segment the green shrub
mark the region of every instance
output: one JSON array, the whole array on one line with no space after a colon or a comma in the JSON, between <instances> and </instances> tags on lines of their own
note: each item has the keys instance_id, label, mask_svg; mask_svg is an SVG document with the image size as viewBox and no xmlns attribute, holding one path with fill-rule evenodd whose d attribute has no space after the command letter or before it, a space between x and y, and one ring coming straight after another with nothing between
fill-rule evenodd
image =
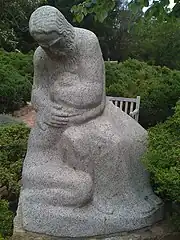
<instances>
[{"instance_id":1,"label":"green shrub","mask_svg":"<svg viewBox=\"0 0 180 240\"><path fill-rule=\"evenodd\" d=\"M27 78L18 73L16 69L10 65L2 65L0 68L0 113L3 113L12 112L15 110L20 108L20 107L25 105L28 100L29 102L31 91L31 84Z\"/></svg>"},{"instance_id":2,"label":"green shrub","mask_svg":"<svg viewBox=\"0 0 180 240\"><path fill-rule=\"evenodd\" d=\"M14 196L12 195L18 196L20 185L19 186L19 181L21 178L21 172L23 159L24 159L27 147L27 142L30 129L23 124L15 124L9 125L0 125L0 185L5 186L7 187L10 196Z\"/></svg>"},{"instance_id":3,"label":"green shrub","mask_svg":"<svg viewBox=\"0 0 180 240\"><path fill-rule=\"evenodd\" d=\"M8 52L0 51L0 66L3 65L10 65L14 67L17 71L20 74L25 77L25 76L31 81L32 81L33 71L33 63L32 61L33 57L33 53L28 54L24 54L15 52Z\"/></svg>"},{"instance_id":4,"label":"green shrub","mask_svg":"<svg viewBox=\"0 0 180 240\"><path fill-rule=\"evenodd\" d=\"M7 236L11 236L12 234L13 219L14 217L13 213L10 210L9 212L8 206L8 202L4 200L0 200L0 239L4 239L3 237Z\"/></svg>"},{"instance_id":5,"label":"green shrub","mask_svg":"<svg viewBox=\"0 0 180 240\"><path fill-rule=\"evenodd\" d=\"M122 63L114 63L106 62L106 87L107 95L112 96L135 97L139 94L141 96L140 115L140 124L146 128L156 125L157 123L165 121L167 117L171 116L174 112L172 108L174 107L180 95L180 71L171 70L165 67L151 66L143 62L140 62L136 60L129 60Z\"/></svg>"},{"instance_id":6,"label":"green shrub","mask_svg":"<svg viewBox=\"0 0 180 240\"><path fill-rule=\"evenodd\" d=\"M18 53L8 53L0 52L0 113L4 113L13 112L13 111L18 109L22 106L26 104L26 102L30 100L32 81L32 73L33 69L32 64L32 56L30 55L25 55Z\"/></svg>"},{"instance_id":7,"label":"green shrub","mask_svg":"<svg viewBox=\"0 0 180 240\"><path fill-rule=\"evenodd\" d=\"M164 200L169 201L175 202L176 204L180 204L180 102L178 102L175 110L175 114L165 122L154 127L149 130L149 145L148 150L143 160L147 166L151 174L153 183L155 190Z\"/></svg>"},{"instance_id":8,"label":"green shrub","mask_svg":"<svg viewBox=\"0 0 180 240\"><path fill-rule=\"evenodd\" d=\"M27 148L27 142L30 129L23 124L1 124L0 127L0 186L6 186L8 191L8 195L5 199L9 201L0 200L0 239L4 239L1 237L11 236L12 232L12 224L14 215L9 209L9 205L8 201L13 202L17 200L19 195L21 174L22 168L23 159L24 159Z\"/></svg>"}]
</instances>

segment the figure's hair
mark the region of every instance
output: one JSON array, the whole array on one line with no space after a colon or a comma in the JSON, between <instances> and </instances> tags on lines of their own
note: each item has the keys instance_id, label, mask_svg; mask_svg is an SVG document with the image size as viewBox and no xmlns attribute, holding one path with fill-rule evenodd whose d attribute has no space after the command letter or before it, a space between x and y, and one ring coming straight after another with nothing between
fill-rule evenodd
<instances>
[{"instance_id":1,"label":"figure's hair","mask_svg":"<svg viewBox=\"0 0 180 240\"><path fill-rule=\"evenodd\" d=\"M30 18L29 25L29 30L31 35L36 39L36 34L39 33L47 34L52 32L56 32L60 35L64 37L67 41L75 37L73 36L75 35L73 26L68 22L60 11L54 7L46 5L47 6L44 6L40 7L33 12Z\"/></svg>"}]
</instances>

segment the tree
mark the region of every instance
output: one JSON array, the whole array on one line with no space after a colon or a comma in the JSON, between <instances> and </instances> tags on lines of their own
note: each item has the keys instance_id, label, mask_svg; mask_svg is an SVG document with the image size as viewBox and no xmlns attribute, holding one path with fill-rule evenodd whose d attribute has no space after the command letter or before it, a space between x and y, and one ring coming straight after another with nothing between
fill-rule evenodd
<instances>
[{"instance_id":1,"label":"tree","mask_svg":"<svg viewBox=\"0 0 180 240\"><path fill-rule=\"evenodd\" d=\"M89 14L95 13L94 17L95 19L96 20L100 20L98 21L103 22L106 17L107 17L109 12L113 10L116 6L116 3L119 1L113 0L86 0L81 3L73 7L72 10L74 12L76 21L81 22L87 14L91 13Z\"/></svg>"},{"instance_id":2,"label":"tree","mask_svg":"<svg viewBox=\"0 0 180 240\"><path fill-rule=\"evenodd\" d=\"M171 11L171 15L177 18L180 18L180 2L178 2L173 8L172 13Z\"/></svg>"},{"instance_id":3,"label":"tree","mask_svg":"<svg viewBox=\"0 0 180 240\"><path fill-rule=\"evenodd\" d=\"M108 15L115 7L118 0L84 0L83 2L73 7L72 10L74 12L75 18L78 22L81 22L85 16L89 13L94 13L94 15L95 19L101 22L105 21L104 20ZM175 15L179 17L179 12L177 15L177 9L176 5L179 6L179 5L180 1L180 0L175 0L175 5L171 12L168 8L168 7L170 3L170 0L154 0L152 4L152 0L142 0L144 1L136 0L131 0L129 3L129 7L136 12L136 11L140 9L142 10L143 7L149 7L148 11L147 12L149 16L153 16L158 17L161 13L165 12L169 13L172 12L176 13Z\"/></svg>"},{"instance_id":4,"label":"tree","mask_svg":"<svg viewBox=\"0 0 180 240\"><path fill-rule=\"evenodd\" d=\"M77 5L82 3L85 0L67 0L69 1L65 0L47 0L47 4L51 6L53 6L59 9L67 19L70 23L74 23L75 24L72 12L71 13L71 9L75 3ZM80 23L76 23L77 25Z\"/></svg>"},{"instance_id":5,"label":"tree","mask_svg":"<svg viewBox=\"0 0 180 240\"><path fill-rule=\"evenodd\" d=\"M20 0L0 0L0 23L1 21L0 28L0 47L5 49L6 50L11 51L15 49L16 47L21 49L22 51L24 48L23 44L29 41L31 45L32 41L32 40L29 34L28 28L28 24L29 18L32 12L39 6L47 2L44 0L37 0L33 1L29 0L28 1ZM25 41L23 40L26 39Z\"/></svg>"},{"instance_id":6,"label":"tree","mask_svg":"<svg viewBox=\"0 0 180 240\"><path fill-rule=\"evenodd\" d=\"M134 27L131 31L131 35L133 40L129 45L130 51L130 57L138 59L138 60L147 62L154 65L166 66L172 69L180 69L180 51L179 53L180 45L180 21L176 19L172 18L167 21L161 21L157 19L150 19L142 18L140 22L134 25Z\"/></svg>"}]
</instances>

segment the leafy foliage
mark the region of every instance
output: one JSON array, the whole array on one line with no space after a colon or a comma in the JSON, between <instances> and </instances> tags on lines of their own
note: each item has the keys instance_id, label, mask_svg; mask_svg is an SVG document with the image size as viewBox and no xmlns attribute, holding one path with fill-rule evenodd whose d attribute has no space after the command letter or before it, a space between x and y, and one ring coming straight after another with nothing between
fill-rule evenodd
<instances>
[{"instance_id":1,"label":"leafy foliage","mask_svg":"<svg viewBox=\"0 0 180 240\"><path fill-rule=\"evenodd\" d=\"M180 22L175 19L171 19L168 21L163 21L148 19L143 19L136 24L135 24L131 32L131 34L133 41L130 42L130 52L129 56L138 60L147 62L154 65L166 66L172 69L180 69L180 51L177 49L180 49Z\"/></svg>"},{"instance_id":2,"label":"leafy foliage","mask_svg":"<svg viewBox=\"0 0 180 240\"><path fill-rule=\"evenodd\" d=\"M26 152L27 146L27 141L29 133L30 130L23 124L14 124L10 125L8 124L6 125L0 125L0 185L2 186L6 186L8 190L10 198L14 196L18 196L20 185L19 186L19 181L21 178L21 173L22 163Z\"/></svg>"},{"instance_id":3,"label":"leafy foliage","mask_svg":"<svg viewBox=\"0 0 180 240\"><path fill-rule=\"evenodd\" d=\"M149 129L149 147L147 152L144 157L144 161L146 164L152 176L153 183L156 191L161 197L166 200L175 202L180 204L180 102L178 102L175 110L175 114L164 123L163 124L159 124L153 128Z\"/></svg>"},{"instance_id":4,"label":"leafy foliage","mask_svg":"<svg viewBox=\"0 0 180 240\"><path fill-rule=\"evenodd\" d=\"M151 66L143 62L140 62L136 60L129 60L119 64L107 62L106 65L106 85L107 95L112 96L135 97L139 94L141 96L140 115L140 123L146 128L153 126L159 122L165 121L167 117L173 114L173 108L179 98L180 94L180 71L173 71L165 67Z\"/></svg>"},{"instance_id":5,"label":"leafy foliage","mask_svg":"<svg viewBox=\"0 0 180 240\"><path fill-rule=\"evenodd\" d=\"M8 202L4 200L0 200L0 239L4 239L3 237L7 236L11 236L12 232L13 219L14 217L12 212L10 210L9 212L8 206Z\"/></svg>"},{"instance_id":6,"label":"leafy foliage","mask_svg":"<svg viewBox=\"0 0 180 240\"><path fill-rule=\"evenodd\" d=\"M98 21L103 22L104 20L107 16L109 11L111 11L115 6L117 1L113 0L108 0L110 1L104 0L87 0L77 5L72 7L72 10L75 14L75 18L77 22L81 22L88 13L96 13L95 18L95 20L100 20Z\"/></svg>"},{"instance_id":7,"label":"leafy foliage","mask_svg":"<svg viewBox=\"0 0 180 240\"><path fill-rule=\"evenodd\" d=\"M25 43L26 50L30 50L34 44L28 30L28 24L29 18L32 12L38 7L47 2L48 1L42 0L29 1L19 0L0 0L0 48L4 48L6 50L11 51L17 49L15 48L19 48L23 50L22 45L24 46L24 39L26 39L26 45Z\"/></svg>"},{"instance_id":8,"label":"leafy foliage","mask_svg":"<svg viewBox=\"0 0 180 240\"><path fill-rule=\"evenodd\" d=\"M17 39L13 28L10 28L9 24L5 23L2 21L0 24L0 47L3 47L4 49L13 50L16 48L17 43Z\"/></svg>"},{"instance_id":9,"label":"leafy foliage","mask_svg":"<svg viewBox=\"0 0 180 240\"><path fill-rule=\"evenodd\" d=\"M10 52L0 51L0 66L5 65L11 65L23 76L27 77L30 81L32 80L33 72L33 64L32 60L33 56L33 52L28 53L30 54L25 54L14 52Z\"/></svg>"},{"instance_id":10,"label":"leafy foliage","mask_svg":"<svg viewBox=\"0 0 180 240\"><path fill-rule=\"evenodd\" d=\"M4 239L5 236L11 236L12 232L12 226L14 215L10 210L10 205L11 201L13 202L17 200L19 196L20 186L21 172L23 160L24 159L27 147L27 141L30 129L23 124L18 124L14 124L0 125L0 186L6 186L8 192L8 196L6 196L6 200L0 200L0 239Z\"/></svg>"},{"instance_id":11,"label":"leafy foliage","mask_svg":"<svg viewBox=\"0 0 180 240\"><path fill-rule=\"evenodd\" d=\"M109 12L113 10L117 1L118 0L84 0L84 2L74 6L72 9L75 15L76 20L80 22L81 21L83 20L85 16L89 13L93 13L95 15L95 19L102 22L107 17ZM143 7L149 7L149 8L146 14L150 17L154 16L156 18L162 15L167 14L171 14L179 18L179 14L177 14L179 9L179 5L180 1L178 0L175 1L175 5L171 11L170 12L168 7L170 3L170 0L166 0L154 1L146 0L142 1L132 0L130 1L129 2L129 8L133 11L138 11L143 9Z\"/></svg>"},{"instance_id":12,"label":"leafy foliage","mask_svg":"<svg viewBox=\"0 0 180 240\"><path fill-rule=\"evenodd\" d=\"M8 53L0 52L0 113L4 113L11 112L17 109L25 104L30 99L31 89L32 73L33 69L32 64L32 56L30 55L24 55L20 53Z\"/></svg>"}]
</instances>

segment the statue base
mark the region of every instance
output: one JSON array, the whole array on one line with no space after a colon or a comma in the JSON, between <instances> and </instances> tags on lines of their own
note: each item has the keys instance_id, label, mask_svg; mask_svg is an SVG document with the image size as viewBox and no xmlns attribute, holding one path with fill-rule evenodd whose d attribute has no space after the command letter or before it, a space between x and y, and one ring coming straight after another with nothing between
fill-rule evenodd
<instances>
[{"instance_id":1,"label":"statue base","mask_svg":"<svg viewBox=\"0 0 180 240\"><path fill-rule=\"evenodd\" d=\"M118 233L135 231L142 228L151 226L156 223L162 220L164 215L164 205L159 206L151 211L141 215L136 211L131 211L132 215L125 216L122 211L117 211L109 215L101 213L97 209L95 213L94 206L89 205L92 207L92 211L84 210L83 215L82 213L83 209L68 209L60 208L60 211L57 207L57 214L52 216L53 211L49 211L49 209L45 205L39 210L38 208L34 208L30 205L26 206L25 211L22 213L21 201L20 201L17 213L17 215L14 220L14 232L22 232L22 228L28 232L33 232L53 236L58 238L49 238L52 239L59 239L63 238L70 239L84 239L107 236ZM31 217L28 219L27 214L26 210L31 212Z\"/></svg>"},{"instance_id":2,"label":"statue base","mask_svg":"<svg viewBox=\"0 0 180 240\"><path fill-rule=\"evenodd\" d=\"M150 227L142 229L127 233L127 232L116 234L104 236L91 237L75 238L56 237L52 236L44 235L26 231L21 228L18 228L21 226L15 226L14 231L14 233L12 237L12 240L72 240L82 240L88 239L91 240L96 240L100 239L105 240L179 240L180 238L180 232L174 232L169 228L167 223L165 222L160 222Z\"/></svg>"},{"instance_id":3,"label":"statue base","mask_svg":"<svg viewBox=\"0 0 180 240\"><path fill-rule=\"evenodd\" d=\"M28 231L24 229L23 229L21 208L19 205L18 209L17 214L14 220L14 231L11 240L72 240L83 240L87 239L92 240L100 239L105 240L176 240L180 239L180 233L176 233L172 231L166 222L167 221L161 221L151 226L128 232L121 232L113 234L106 234L98 236L70 237L60 237L37 233ZM165 208L161 208L164 213L163 209Z\"/></svg>"}]
</instances>

